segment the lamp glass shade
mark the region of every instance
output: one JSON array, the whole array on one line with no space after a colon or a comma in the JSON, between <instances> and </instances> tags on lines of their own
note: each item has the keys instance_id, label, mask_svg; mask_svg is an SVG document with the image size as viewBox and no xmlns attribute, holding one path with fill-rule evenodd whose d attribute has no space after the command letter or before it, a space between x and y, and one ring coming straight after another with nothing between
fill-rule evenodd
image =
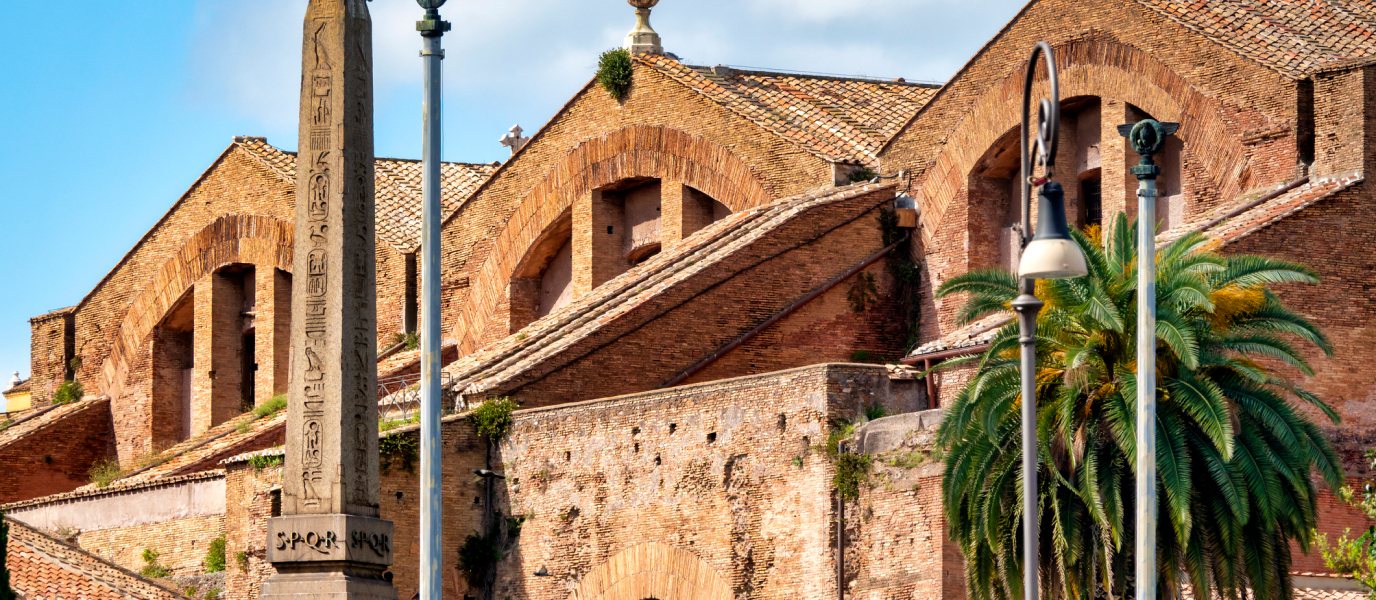
<instances>
[{"instance_id":1,"label":"lamp glass shade","mask_svg":"<svg viewBox=\"0 0 1376 600\"><path fill-rule=\"evenodd\" d=\"M1063 188L1058 183L1049 182L1042 186L1038 200L1038 222L1036 235L1023 251L1019 264L1019 276L1024 279L1061 279L1082 277L1088 274L1086 260L1080 248L1070 236L1065 215Z\"/></svg>"}]
</instances>

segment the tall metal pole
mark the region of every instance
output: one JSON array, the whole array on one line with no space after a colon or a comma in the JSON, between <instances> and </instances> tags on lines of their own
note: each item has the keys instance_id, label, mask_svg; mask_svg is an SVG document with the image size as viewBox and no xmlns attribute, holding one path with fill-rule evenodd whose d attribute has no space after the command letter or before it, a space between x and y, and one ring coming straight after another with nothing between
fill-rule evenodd
<instances>
[{"instance_id":1,"label":"tall metal pole","mask_svg":"<svg viewBox=\"0 0 1376 600\"><path fill-rule=\"evenodd\" d=\"M1141 155L1141 162L1130 170L1139 179L1137 240L1138 274L1136 453L1135 560L1136 600L1157 600L1156 536L1158 503L1156 489L1156 322L1156 286L1155 241L1157 178L1162 170L1153 162L1153 155L1160 151L1166 138L1177 131L1179 123L1162 123L1148 119L1138 123L1118 126L1119 132L1128 139L1134 150Z\"/></svg>"},{"instance_id":2,"label":"tall metal pole","mask_svg":"<svg viewBox=\"0 0 1376 600\"><path fill-rule=\"evenodd\" d=\"M1024 600L1037 600L1039 593L1039 532L1037 406L1035 389L1036 349L1036 319L1044 304L1035 297L1035 279L1021 279L1021 294L1010 304L1018 315L1020 327L1023 496ZM1024 250L1032 238L1031 205L1031 190L1049 179L1054 162L1059 128L1059 90L1055 64L1050 45L1040 41L1034 48L1028 62L1025 77L1021 132L1021 177L1022 198L1021 245ZM1036 139L1036 158L1046 169L1042 180L1033 180L1034 170L1033 158L1028 149L1031 93L1034 75L1039 55L1045 59L1052 98L1040 100Z\"/></svg>"},{"instance_id":3,"label":"tall metal pole","mask_svg":"<svg viewBox=\"0 0 1376 600\"><path fill-rule=\"evenodd\" d=\"M442 542L441 452L440 325L440 231L442 79L441 67L444 54L441 44L443 34L450 29L450 24L441 20L437 10L446 0L417 0L427 14L416 26L423 39L424 87L423 152L422 158L423 196L421 256L421 435L420 600L440 600L443 594L441 562Z\"/></svg>"},{"instance_id":4,"label":"tall metal pole","mask_svg":"<svg viewBox=\"0 0 1376 600\"><path fill-rule=\"evenodd\" d=\"M1155 241L1156 183L1154 174L1147 178L1139 178L1138 205L1138 285L1136 446L1137 450L1135 564L1136 600L1157 600L1156 555L1156 513L1157 509L1156 486L1156 440L1155 431L1156 415L1155 314L1156 286ZM1151 155L1144 155L1143 160L1149 163Z\"/></svg>"}]
</instances>

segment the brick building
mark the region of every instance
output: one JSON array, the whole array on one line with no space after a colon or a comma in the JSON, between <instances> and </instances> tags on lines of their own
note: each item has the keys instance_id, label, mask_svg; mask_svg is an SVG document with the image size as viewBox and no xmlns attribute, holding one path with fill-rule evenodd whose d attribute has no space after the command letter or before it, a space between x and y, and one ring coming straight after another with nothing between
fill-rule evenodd
<instances>
[{"instance_id":1,"label":"brick building","mask_svg":"<svg viewBox=\"0 0 1376 600\"><path fill-rule=\"evenodd\" d=\"M1201 229L1229 252L1269 254L1306 262L1324 277L1321 286L1281 288L1278 293L1329 332L1339 353L1310 357L1318 372L1305 382L1336 408L1344 422L1328 431L1356 479L1366 476L1360 453L1376 442L1376 380L1365 335L1376 329L1376 211L1365 173L1376 152L1376 10L1357 0L1299 1L1032 0L944 86L685 65L670 55L637 54L631 92L617 100L591 81L501 165L445 164L442 284L445 378L454 411L444 422L446 597L577 598L771 598L776 597L963 598L963 565L942 521L939 460L929 454L931 429L968 372L916 378L926 366L979 350L1006 317L959 326L956 301L932 297L940 282L972 268L1014 264L1018 111L1026 52L1040 39L1055 50L1064 104L1058 172L1075 225L1091 224L1136 207L1127 166L1136 162L1115 126L1147 117L1182 123L1162 157L1161 242ZM160 551L174 577L195 576L210 542L223 535L231 558L221 583L230 598L252 598L272 568L263 561L266 519L274 514L285 420L267 401L284 390L290 313L295 158L258 137L236 140L94 289L75 306L32 319L32 409L13 416L0 436L0 499L20 522L71 534L67 541L114 568L138 570L140 544ZM379 398L388 417L406 417L419 357L396 342L415 329L420 172L415 161L377 159ZM417 481L405 456L385 456L381 514L397 523L395 581L404 598L416 589ZM834 423L879 406L892 416L866 425L856 444L876 459L876 480L853 502L836 502L833 465L817 450ZM475 531L499 532L504 556L484 586L472 587L458 571L457 548ZM491 449L473 431L463 409L503 395L521 403L511 437ZM1313 556L1296 556L1298 597L1356 597ZM1323 491L1321 531L1366 527L1366 520ZM917 227L894 227L886 215L899 193L916 199ZM52 394L68 379L82 384L86 399L55 406ZM467 475L474 467L502 470L509 478L490 491ZM895 262L915 264L918 282L896 278ZM852 364L901 360L924 368ZM405 424L380 436L416 436Z\"/></svg>"}]
</instances>

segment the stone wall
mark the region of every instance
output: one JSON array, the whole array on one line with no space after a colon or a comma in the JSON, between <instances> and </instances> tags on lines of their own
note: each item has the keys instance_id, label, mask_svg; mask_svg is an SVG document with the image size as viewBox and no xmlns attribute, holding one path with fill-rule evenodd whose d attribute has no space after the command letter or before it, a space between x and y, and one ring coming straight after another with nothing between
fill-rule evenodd
<instances>
[{"instance_id":1,"label":"stone wall","mask_svg":"<svg viewBox=\"0 0 1376 600\"><path fill-rule=\"evenodd\" d=\"M667 573L702 588L719 578L729 590L728 596L759 598L827 597L835 593L834 514L831 483L833 467L813 446L822 442L834 419L852 416L879 396L874 384L888 376L883 368L855 365L823 365L517 413L512 435L501 445L501 460L507 478L497 502L507 514L528 516L500 567L494 597L564 599L573 585L588 586L606 561L617 561L621 584L630 585L636 572L654 569L654 552L633 551L642 547L671 547L690 557L672 564L706 565L697 571ZM544 567L553 577L532 576Z\"/></svg>"},{"instance_id":2,"label":"stone wall","mask_svg":"<svg viewBox=\"0 0 1376 600\"><path fill-rule=\"evenodd\" d=\"M146 566L143 556L144 551L150 549L158 553L157 564L169 570L172 576L190 576L204 573L204 561L208 553L210 542L224 533L224 515L214 515L161 521L132 527L82 531L75 538L79 547L124 568L138 572Z\"/></svg>"}]
</instances>

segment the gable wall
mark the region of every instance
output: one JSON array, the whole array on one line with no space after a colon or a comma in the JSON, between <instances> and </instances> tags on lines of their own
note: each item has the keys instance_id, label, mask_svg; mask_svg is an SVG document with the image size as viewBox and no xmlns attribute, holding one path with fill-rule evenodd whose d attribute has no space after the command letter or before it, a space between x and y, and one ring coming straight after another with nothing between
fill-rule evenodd
<instances>
[{"instance_id":1,"label":"gable wall","mask_svg":"<svg viewBox=\"0 0 1376 600\"><path fill-rule=\"evenodd\" d=\"M990 207L975 205L967 185L976 160L1002 135L1019 124L1023 69L1035 41L1046 40L1056 49L1063 98L1087 95L1103 97L1104 215L1126 208L1131 214L1135 182L1126 176L1124 165L1137 160L1112 131L1112 125L1134 116L1125 102L1144 109L1160 120L1180 120L1187 210L1199 213L1250 190L1291 181L1299 176L1295 125L1297 84L1171 22L1132 1L1114 0L1088 3L1065 0L1044 0L1033 3L966 67L882 153L885 170L910 169L915 172L911 193L920 200L927 271L923 279L934 289L951 276L996 260L980 254L986 245L971 237L971 223L983 222ZM922 341L933 339L954 328L954 314L962 298L939 301L924 296ZM1047 85L1034 86L1034 99L1047 95Z\"/></svg>"},{"instance_id":2,"label":"gable wall","mask_svg":"<svg viewBox=\"0 0 1376 600\"><path fill-rule=\"evenodd\" d=\"M529 143L445 225L443 232L443 329L454 337L461 337L454 329L457 317L471 296L477 273L492 250L492 243L527 193L544 180L552 168L582 142L634 125L662 126L698 136L733 153L752 169L772 198L780 198L832 184L831 165L747 121L652 69L637 65L633 88L624 103L618 103L599 87L586 88ZM504 298L485 300L494 306L477 312L495 313Z\"/></svg>"}]
</instances>

